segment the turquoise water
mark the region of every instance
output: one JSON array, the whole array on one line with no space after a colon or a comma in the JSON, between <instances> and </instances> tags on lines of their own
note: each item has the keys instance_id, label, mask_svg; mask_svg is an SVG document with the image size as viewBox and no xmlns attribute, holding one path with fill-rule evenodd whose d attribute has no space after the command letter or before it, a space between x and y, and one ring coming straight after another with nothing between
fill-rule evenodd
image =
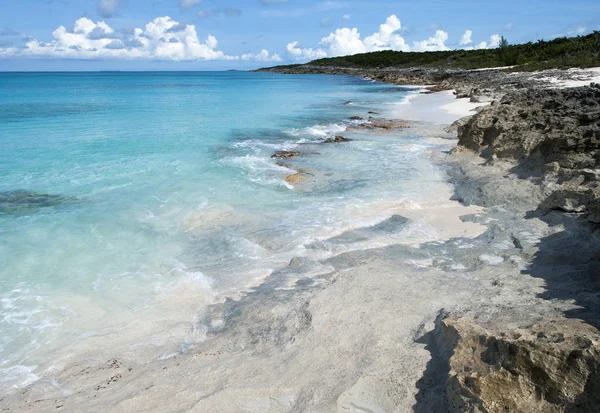
<instances>
[{"instance_id":1,"label":"turquoise water","mask_svg":"<svg viewBox=\"0 0 600 413\"><path fill-rule=\"evenodd\" d=\"M142 359L168 356L203 338L203 328L196 321L205 305L243 292L297 255L330 254L327 248L317 251L307 246L350 229L387 218L382 203L418 202L428 181L439 182L439 171L422 155L433 146L417 136L365 136L345 131L351 115L367 116L369 109L385 114L397 109L414 91L354 77L336 76L285 76L261 73L227 72L171 73L30 73L0 74L0 334L0 390L26 384L84 354L98 353L98 342L107 351L126 351ZM285 162L313 171L306 186L292 186L283 180L292 172L269 157L277 150L301 150L314 154ZM340 133L355 140L346 144L324 145L319 142Z\"/></svg>"}]
</instances>

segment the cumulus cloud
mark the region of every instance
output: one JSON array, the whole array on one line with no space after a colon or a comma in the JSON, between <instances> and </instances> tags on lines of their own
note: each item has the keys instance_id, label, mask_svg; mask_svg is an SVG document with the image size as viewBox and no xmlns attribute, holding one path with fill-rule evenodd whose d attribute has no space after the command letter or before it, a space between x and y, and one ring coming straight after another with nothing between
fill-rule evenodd
<instances>
[{"instance_id":1,"label":"cumulus cloud","mask_svg":"<svg viewBox=\"0 0 600 413\"><path fill-rule=\"evenodd\" d=\"M406 51L410 50L403 37L397 34L402 27L400 20L395 15L391 15L386 19L385 23L381 24L378 32L374 33L363 40L357 28L340 28L331 33L327 36L322 38L320 42L321 47L316 49L309 48L303 49L297 47L298 42L291 42L286 48L290 57L296 60L303 60L313 58L320 58L328 56L340 56L382 50L397 50Z\"/></svg>"},{"instance_id":2,"label":"cumulus cloud","mask_svg":"<svg viewBox=\"0 0 600 413\"><path fill-rule=\"evenodd\" d=\"M497 34L495 34L490 37L490 42L483 41L476 45L475 49L495 48L499 46L501 41L501 36Z\"/></svg>"},{"instance_id":3,"label":"cumulus cloud","mask_svg":"<svg viewBox=\"0 0 600 413\"><path fill-rule=\"evenodd\" d=\"M472 43L472 31L470 30L466 30L464 34L462 36L460 41L460 45L463 46L468 45Z\"/></svg>"},{"instance_id":4,"label":"cumulus cloud","mask_svg":"<svg viewBox=\"0 0 600 413\"><path fill-rule=\"evenodd\" d=\"M77 20L72 30L61 26L53 32L53 40L49 42L41 42L36 39L29 40L23 49L4 50L0 52L4 56L80 59L114 58L121 59L146 59L180 61L199 60L238 60L238 56L229 56L217 49L218 42L214 36L209 35L204 42L199 39L194 25L184 25L166 16L157 18L147 24L143 29L137 28L129 35L119 34L104 21L95 22L85 17Z\"/></svg>"},{"instance_id":5,"label":"cumulus cloud","mask_svg":"<svg viewBox=\"0 0 600 413\"><path fill-rule=\"evenodd\" d=\"M396 33L401 30L402 26L400 20L394 15L392 15L387 18L385 23L381 25L378 32L364 39L364 44L368 51L386 50L387 49L405 51L409 51L410 47L405 42L404 38Z\"/></svg>"},{"instance_id":6,"label":"cumulus cloud","mask_svg":"<svg viewBox=\"0 0 600 413\"><path fill-rule=\"evenodd\" d=\"M282 60L278 54L271 54L265 48L255 55L250 53L239 56L230 56L217 49L218 40L210 34L203 42L199 38L195 26L178 22L168 16L156 18L141 28L136 28L129 32L116 31L104 21L95 22L84 17L77 20L71 30L61 26L53 32L53 40L49 42L41 42L36 39L29 40L23 48L0 48L0 58L15 57L57 58L70 59L136 59L178 61L209 60L248 60L268 62L278 62Z\"/></svg>"},{"instance_id":7,"label":"cumulus cloud","mask_svg":"<svg viewBox=\"0 0 600 413\"><path fill-rule=\"evenodd\" d=\"M124 4L126 0L98 0L97 7L98 12L100 16L107 18L114 16L117 12L118 8L123 4Z\"/></svg>"},{"instance_id":8,"label":"cumulus cloud","mask_svg":"<svg viewBox=\"0 0 600 413\"><path fill-rule=\"evenodd\" d=\"M445 44L449 37L448 33L442 30L437 30L434 36L422 41L414 41L412 50L417 52L432 51L440 51L451 50Z\"/></svg>"},{"instance_id":9,"label":"cumulus cloud","mask_svg":"<svg viewBox=\"0 0 600 413\"><path fill-rule=\"evenodd\" d=\"M490 47L493 48L494 48L499 46L501 42L501 36L497 34L495 34L491 36L490 41Z\"/></svg>"},{"instance_id":10,"label":"cumulus cloud","mask_svg":"<svg viewBox=\"0 0 600 413\"><path fill-rule=\"evenodd\" d=\"M406 30L396 15L390 15L383 24L379 25L379 30L363 39L357 28L339 28L322 38L318 48L303 48L299 46L299 42L295 41L287 44L286 49L288 56L293 60L301 61L312 60L325 57L331 57L385 50L408 51L424 52L429 51L445 51L451 49L446 44L449 38L449 34L442 30L437 29L434 35L425 40L415 41L410 46L401 35ZM498 47L500 40L500 35L493 35L489 42L482 42L473 48L472 31L467 29L460 39L460 46L465 49ZM348 15L343 18L350 19Z\"/></svg>"},{"instance_id":11,"label":"cumulus cloud","mask_svg":"<svg viewBox=\"0 0 600 413\"><path fill-rule=\"evenodd\" d=\"M247 61L248 60L252 60L266 62L278 62L282 61L281 57L277 54L271 55L268 50L262 49L259 53L255 54L249 53L241 55L241 60Z\"/></svg>"},{"instance_id":12,"label":"cumulus cloud","mask_svg":"<svg viewBox=\"0 0 600 413\"><path fill-rule=\"evenodd\" d=\"M286 49L289 56L295 60L313 60L322 58L327 57L327 52L321 49L303 48L298 47L298 43L299 42L295 41L287 44Z\"/></svg>"},{"instance_id":13,"label":"cumulus cloud","mask_svg":"<svg viewBox=\"0 0 600 413\"><path fill-rule=\"evenodd\" d=\"M348 55L367 52L365 45L361 40L361 36L357 28L350 29L348 28L341 28L330 34L329 36L322 38L320 44L324 46L329 50L325 53L331 56L335 56Z\"/></svg>"}]
</instances>

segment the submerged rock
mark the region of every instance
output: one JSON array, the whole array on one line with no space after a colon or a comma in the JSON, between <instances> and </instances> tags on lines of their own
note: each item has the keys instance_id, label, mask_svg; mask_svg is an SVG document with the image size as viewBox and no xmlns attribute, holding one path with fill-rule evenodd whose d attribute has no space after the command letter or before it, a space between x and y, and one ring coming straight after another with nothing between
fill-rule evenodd
<instances>
[{"instance_id":1,"label":"submerged rock","mask_svg":"<svg viewBox=\"0 0 600 413\"><path fill-rule=\"evenodd\" d=\"M289 158L302 155L303 154L302 152L292 151L279 151L277 152L270 157L273 158Z\"/></svg>"},{"instance_id":2,"label":"submerged rock","mask_svg":"<svg viewBox=\"0 0 600 413\"><path fill-rule=\"evenodd\" d=\"M37 210L41 208L49 207L74 202L74 198L60 195L39 193L26 190L15 190L13 191L0 192L0 214L12 214L25 213Z\"/></svg>"},{"instance_id":3,"label":"submerged rock","mask_svg":"<svg viewBox=\"0 0 600 413\"><path fill-rule=\"evenodd\" d=\"M349 142L353 140L351 139L340 136L335 136L335 138L328 138L323 141L323 143L332 143Z\"/></svg>"},{"instance_id":4,"label":"submerged rock","mask_svg":"<svg viewBox=\"0 0 600 413\"><path fill-rule=\"evenodd\" d=\"M352 120L362 120L365 119L359 116L350 116L349 119Z\"/></svg>"},{"instance_id":5,"label":"submerged rock","mask_svg":"<svg viewBox=\"0 0 600 413\"><path fill-rule=\"evenodd\" d=\"M299 172L294 174L293 174L286 177L285 180L288 184L293 185L297 184L305 180L306 180L307 176L304 174Z\"/></svg>"}]
</instances>

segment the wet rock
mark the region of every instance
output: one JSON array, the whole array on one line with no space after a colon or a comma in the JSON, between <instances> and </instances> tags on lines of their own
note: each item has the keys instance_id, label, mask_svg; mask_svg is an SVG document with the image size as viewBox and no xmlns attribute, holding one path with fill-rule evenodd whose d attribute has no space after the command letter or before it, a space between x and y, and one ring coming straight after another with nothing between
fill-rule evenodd
<instances>
[{"instance_id":1,"label":"wet rock","mask_svg":"<svg viewBox=\"0 0 600 413\"><path fill-rule=\"evenodd\" d=\"M347 101L343 104L348 105L350 105L354 103L351 101Z\"/></svg>"},{"instance_id":2,"label":"wet rock","mask_svg":"<svg viewBox=\"0 0 600 413\"><path fill-rule=\"evenodd\" d=\"M292 151L279 151L277 152L270 157L273 158L289 158L299 156L303 154L302 152Z\"/></svg>"},{"instance_id":3,"label":"wet rock","mask_svg":"<svg viewBox=\"0 0 600 413\"><path fill-rule=\"evenodd\" d=\"M368 127L387 129L396 129L411 128L407 121L401 120L391 120L387 119L375 118L369 117L369 124L361 124L361 126Z\"/></svg>"},{"instance_id":4,"label":"wet rock","mask_svg":"<svg viewBox=\"0 0 600 413\"><path fill-rule=\"evenodd\" d=\"M349 119L352 120L363 120L363 118L359 116L350 116Z\"/></svg>"},{"instance_id":5,"label":"wet rock","mask_svg":"<svg viewBox=\"0 0 600 413\"><path fill-rule=\"evenodd\" d=\"M286 177L285 180L288 184L293 185L297 184L307 179L307 176L303 173L296 173Z\"/></svg>"},{"instance_id":6,"label":"wet rock","mask_svg":"<svg viewBox=\"0 0 600 413\"><path fill-rule=\"evenodd\" d=\"M15 190L13 191L0 192L0 214L15 214L31 212L43 208L55 206L63 204L75 202L75 198L58 195L39 193L26 190Z\"/></svg>"},{"instance_id":7,"label":"wet rock","mask_svg":"<svg viewBox=\"0 0 600 413\"><path fill-rule=\"evenodd\" d=\"M379 112L373 111L368 111L368 114L379 114Z\"/></svg>"},{"instance_id":8,"label":"wet rock","mask_svg":"<svg viewBox=\"0 0 600 413\"><path fill-rule=\"evenodd\" d=\"M333 138L328 138L323 141L323 143L334 143L349 142L353 140L351 139L340 136L336 136Z\"/></svg>"}]
</instances>

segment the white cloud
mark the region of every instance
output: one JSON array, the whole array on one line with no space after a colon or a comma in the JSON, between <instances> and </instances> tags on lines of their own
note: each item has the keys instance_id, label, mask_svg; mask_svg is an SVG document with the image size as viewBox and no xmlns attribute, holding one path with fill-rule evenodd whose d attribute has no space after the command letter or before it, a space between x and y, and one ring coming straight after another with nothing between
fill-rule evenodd
<instances>
[{"instance_id":1,"label":"white cloud","mask_svg":"<svg viewBox=\"0 0 600 413\"><path fill-rule=\"evenodd\" d=\"M345 20L347 20L351 19L351 15L349 14L345 14L341 17Z\"/></svg>"},{"instance_id":2,"label":"white cloud","mask_svg":"<svg viewBox=\"0 0 600 413\"><path fill-rule=\"evenodd\" d=\"M277 54L270 55L269 51L263 48L259 53L255 54L249 53L241 55L241 60L247 61L252 60L266 62L278 62L282 61L281 57Z\"/></svg>"},{"instance_id":3,"label":"white cloud","mask_svg":"<svg viewBox=\"0 0 600 413\"><path fill-rule=\"evenodd\" d=\"M417 41L413 42L413 46L412 50L417 52L432 51L440 51L449 50L451 49L444 44L448 39L448 33L442 30L437 30L434 36L427 39L428 40Z\"/></svg>"},{"instance_id":4,"label":"white cloud","mask_svg":"<svg viewBox=\"0 0 600 413\"><path fill-rule=\"evenodd\" d=\"M298 48L298 43L299 42L295 41L286 45L286 49L288 54L292 59L297 60L313 60L323 58L327 56L327 52L321 49L303 48Z\"/></svg>"},{"instance_id":5,"label":"white cloud","mask_svg":"<svg viewBox=\"0 0 600 413\"><path fill-rule=\"evenodd\" d=\"M331 57L385 50L408 51L426 51L449 50L445 43L448 39L448 33L438 29L434 36L426 40L414 42L412 47L406 43L405 39L401 36L402 24L396 15L390 15L384 23L380 25L378 31L362 39L357 28L339 28L320 40L320 48L299 48L297 40L286 45L286 49L289 56L294 60L312 60L325 57Z\"/></svg>"},{"instance_id":6,"label":"white cloud","mask_svg":"<svg viewBox=\"0 0 600 413\"><path fill-rule=\"evenodd\" d=\"M499 46L501 41L501 36L497 34L495 34L490 37L490 43L483 41L476 45L474 49L480 49L495 48Z\"/></svg>"},{"instance_id":7,"label":"white cloud","mask_svg":"<svg viewBox=\"0 0 600 413\"><path fill-rule=\"evenodd\" d=\"M359 53L363 53L367 51L365 46L361 39L357 28L350 29L348 28L341 28L330 34L329 36L322 38L320 44L328 48L327 54L330 56L338 56L355 54Z\"/></svg>"},{"instance_id":8,"label":"white cloud","mask_svg":"<svg viewBox=\"0 0 600 413\"><path fill-rule=\"evenodd\" d=\"M490 48L494 48L499 46L501 41L501 37L497 34L495 34L491 36L490 41Z\"/></svg>"},{"instance_id":9,"label":"white cloud","mask_svg":"<svg viewBox=\"0 0 600 413\"><path fill-rule=\"evenodd\" d=\"M507 31L511 31L513 28L513 23L508 23L504 26L504 30Z\"/></svg>"},{"instance_id":10,"label":"white cloud","mask_svg":"<svg viewBox=\"0 0 600 413\"><path fill-rule=\"evenodd\" d=\"M466 30L464 34L462 36L460 41L460 45L463 46L468 45L472 43L472 31L470 30Z\"/></svg>"},{"instance_id":11,"label":"white cloud","mask_svg":"<svg viewBox=\"0 0 600 413\"><path fill-rule=\"evenodd\" d=\"M142 29L138 28L134 29L133 34L127 36L119 35L108 25L102 21L96 22L84 17L77 20L72 30L67 29L62 25L53 32L53 40L46 43L34 39L27 42L25 48L18 50L14 49L10 52L0 49L0 55L16 57L38 57L80 59L114 58L121 59L148 59L178 61L203 60L236 60L240 57L227 55L217 49L218 41L210 34L204 42L200 41L194 25L181 24L169 17L165 16L156 18Z\"/></svg>"},{"instance_id":12,"label":"white cloud","mask_svg":"<svg viewBox=\"0 0 600 413\"><path fill-rule=\"evenodd\" d=\"M98 0L97 7L98 12L101 16L106 18L111 17L116 14L117 10L126 0Z\"/></svg>"},{"instance_id":13,"label":"white cloud","mask_svg":"<svg viewBox=\"0 0 600 413\"><path fill-rule=\"evenodd\" d=\"M392 15L387 18L385 23L381 25L379 31L368 37L364 41L365 46L368 51L388 50L387 49L403 51L409 51L410 47L405 42L404 38L397 34L396 34L402 27L400 20L394 15Z\"/></svg>"},{"instance_id":14,"label":"white cloud","mask_svg":"<svg viewBox=\"0 0 600 413\"><path fill-rule=\"evenodd\" d=\"M338 56L382 50L398 50L407 51L411 49L397 32L401 29L401 22L395 15L391 15L386 20L379 28L379 31L361 40L361 36L357 28L341 28L321 39L320 44L325 47L328 56Z\"/></svg>"}]
</instances>

